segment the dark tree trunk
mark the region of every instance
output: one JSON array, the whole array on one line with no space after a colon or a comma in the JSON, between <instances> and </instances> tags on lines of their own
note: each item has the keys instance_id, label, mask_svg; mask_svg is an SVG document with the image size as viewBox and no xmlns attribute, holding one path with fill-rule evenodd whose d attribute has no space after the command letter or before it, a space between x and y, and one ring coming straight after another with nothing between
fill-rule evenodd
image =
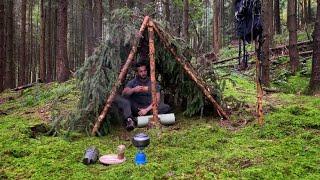
<instances>
[{"instance_id":1,"label":"dark tree trunk","mask_svg":"<svg viewBox=\"0 0 320 180\"><path fill-rule=\"evenodd\" d=\"M313 21L312 18L312 13L311 4L311 0L308 0L308 23L311 23Z\"/></svg>"},{"instance_id":2,"label":"dark tree trunk","mask_svg":"<svg viewBox=\"0 0 320 180\"><path fill-rule=\"evenodd\" d=\"M214 3L213 7L214 11L213 26L213 45L215 53L218 53L220 48L221 40L220 31L221 23L220 18L221 14L220 9L221 11L220 4L221 6L220 1L222 0L215 0Z\"/></svg>"},{"instance_id":3,"label":"dark tree trunk","mask_svg":"<svg viewBox=\"0 0 320 180\"><path fill-rule=\"evenodd\" d=\"M19 77L19 85L24 85L26 82L26 74L27 70L26 61L27 63L26 54L26 8L27 0L23 0L25 1L21 1L21 38L20 51L20 55Z\"/></svg>"},{"instance_id":4,"label":"dark tree trunk","mask_svg":"<svg viewBox=\"0 0 320 180\"><path fill-rule=\"evenodd\" d=\"M280 0L275 0L274 3L274 20L275 30L277 34L281 34L281 28L280 13Z\"/></svg>"},{"instance_id":5,"label":"dark tree trunk","mask_svg":"<svg viewBox=\"0 0 320 180\"><path fill-rule=\"evenodd\" d=\"M15 35L14 20L14 13L13 15L14 7L14 0L8 0L7 3L8 1L7 7L8 5L6 16L6 20L7 20L6 24L7 31L6 29L7 35L6 41L7 49L7 58L6 69L5 74L6 74L5 78L5 82L6 88L14 88L16 85L16 64L14 56L14 51L15 47L14 40Z\"/></svg>"},{"instance_id":6,"label":"dark tree trunk","mask_svg":"<svg viewBox=\"0 0 320 180\"><path fill-rule=\"evenodd\" d=\"M289 1L288 2L288 11L287 16L288 14L287 20L288 24L289 36L289 48L290 64L290 68L292 73L295 73L299 67L299 56L297 48L297 26L296 11L297 3L296 5L296 0L291 0Z\"/></svg>"},{"instance_id":7,"label":"dark tree trunk","mask_svg":"<svg viewBox=\"0 0 320 180\"><path fill-rule=\"evenodd\" d=\"M189 31L188 33L189 25L189 0L183 0L183 29L182 34L183 32L183 37L186 41L188 44L189 40Z\"/></svg>"},{"instance_id":8,"label":"dark tree trunk","mask_svg":"<svg viewBox=\"0 0 320 180\"><path fill-rule=\"evenodd\" d=\"M57 73L56 71L58 83L59 82L63 82L67 80L68 80L69 76L68 60L67 47L67 32L68 34L67 27L67 19L68 1L66 0L59 0L58 3L58 33L57 31L58 36L57 40L58 44L57 45L57 56L56 67Z\"/></svg>"},{"instance_id":9,"label":"dark tree trunk","mask_svg":"<svg viewBox=\"0 0 320 180\"><path fill-rule=\"evenodd\" d=\"M39 77L42 82L45 82L46 78L46 69L45 52L45 35L46 29L45 27L46 17L44 9L44 0L41 0L40 5L40 13L41 19L40 36L40 54L39 71Z\"/></svg>"},{"instance_id":10,"label":"dark tree trunk","mask_svg":"<svg viewBox=\"0 0 320 180\"><path fill-rule=\"evenodd\" d=\"M6 36L6 29L5 16L6 18L5 9L5 3L3 0L1 1L0 2L0 92L4 90L5 86L4 85L4 79L5 74L4 74L6 67L6 40L5 42Z\"/></svg>"},{"instance_id":11,"label":"dark tree trunk","mask_svg":"<svg viewBox=\"0 0 320 180\"><path fill-rule=\"evenodd\" d=\"M303 16L304 18L303 19L305 27L308 23L308 1L307 0L303 0Z\"/></svg>"},{"instance_id":12,"label":"dark tree trunk","mask_svg":"<svg viewBox=\"0 0 320 180\"><path fill-rule=\"evenodd\" d=\"M312 70L310 82L310 90L312 94L319 94L320 92L320 4L319 0L317 2L317 8L316 21L313 36L313 51L312 66Z\"/></svg>"},{"instance_id":13,"label":"dark tree trunk","mask_svg":"<svg viewBox=\"0 0 320 180\"><path fill-rule=\"evenodd\" d=\"M53 32L52 23L52 15L53 17L52 8L52 0L49 0L47 9L46 14L47 12L46 16L47 26L45 27L49 27L45 29L47 30L46 37L47 37L46 42L46 48L45 48L47 64L47 69L46 82L52 82L53 80L53 67L52 50L52 36Z\"/></svg>"},{"instance_id":14,"label":"dark tree trunk","mask_svg":"<svg viewBox=\"0 0 320 180\"><path fill-rule=\"evenodd\" d=\"M94 29L95 35L94 33L95 39L95 46L97 46L101 40L102 36L102 25L103 11L103 7L102 0L94 0L93 13L94 11Z\"/></svg>"},{"instance_id":15,"label":"dark tree trunk","mask_svg":"<svg viewBox=\"0 0 320 180\"><path fill-rule=\"evenodd\" d=\"M261 71L262 69L261 76L261 81L265 86L269 86L270 80L270 52L271 32L272 14L270 9L271 7L271 1L273 0L264 0L262 4L262 9L263 29L263 44L262 49L263 53L262 60L262 66Z\"/></svg>"},{"instance_id":16,"label":"dark tree trunk","mask_svg":"<svg viewBox=\"0 0 320 180\"><path fill-rule=\"evenodd\" d=\"M166 23L172 24L170 22L170 0L166 0L164 1L165 13L165 17Z\"/></svg>"},{"instance_id":17,"label":"dark tree trunk","mask_svg":"<svg viewBox=\"0 0 320 180\"><path fill-rule=\"evenodd\" d=\"M86 43L87 55L88 57L92 55L94 48L94 38L93 23L93 19L92 4L92 0L86 0L85 17L86 26L85 27Z\"/></svg>"}]
</instances>

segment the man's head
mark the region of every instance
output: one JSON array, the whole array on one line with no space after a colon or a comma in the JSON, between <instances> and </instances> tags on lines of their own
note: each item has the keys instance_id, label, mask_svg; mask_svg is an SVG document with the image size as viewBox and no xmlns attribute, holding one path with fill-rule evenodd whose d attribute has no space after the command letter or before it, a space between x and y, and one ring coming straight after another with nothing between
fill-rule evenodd
<instances>
[{"instance_id":1,"label":"man's head","mask_svg":"<svg viewBox=\"0 0 320 180\"><path fill-rule=\"evenodd\" d=\"M142 62L140 62L136 64L136 69L137 75L139 79L143 80L147 79L148 76L147 71L147 67L146 63Z\"/></svg>"}]
</instances>

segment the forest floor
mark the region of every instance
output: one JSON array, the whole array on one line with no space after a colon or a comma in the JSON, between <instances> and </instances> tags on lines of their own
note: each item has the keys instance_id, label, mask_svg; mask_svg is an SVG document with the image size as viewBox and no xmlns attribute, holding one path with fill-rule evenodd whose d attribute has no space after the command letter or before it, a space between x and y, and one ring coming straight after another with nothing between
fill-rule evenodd
<instances>
[{"instance_id":1,"label":"forest floor","mask_svg":"<svg viewBox=\"0 0 320 180\"><path fill-rule=\"evenodd\" d=\"M232 110L231 123L221 123L217 117L205 117L201 118L197 116L190 118L177 114L177 121L175 125L158 129L137 129L126 135L130 137L138 132L147 132L151 139L151 144L145 151L148 157L148 164L141 166L136 166L133 161L136 149L127 138L123 136L124 129L118 124L113 126L114 128L109 135L101 137L89 137L83 134L73 132L67 136L61 135L53 137L32 130L35 125L50 122L51 117L59 111L67 112L75 107L79 95L74 79L62 84L55 83L38 85L20 92L6 91L0 94L0 179L129 179L223 179L227 178L272 179L320 179L320 97L304 95L309 81L306 74L310 73L310 59L304 68L294 76L289 75L284 69L273 68L273 77L272 88L276 88L280 92L266 93L263 98L264 102L264 117L265 123L262 127L258 126L254 115L256 98L255 84L253 78L254 68L246 72L230 71L230 81L226 81L224 92L225 98L233 99L232 102L242 104L237 108ZM116 153L116 149L119 144L125 144L127 148L125 155L127 160L123 165L105 166L98 163L87 166L82 163L82 158L86 148L93 145L99 149L101 154ZM226 68L218 71L226 72ZM44 127L40 126L39 131Z\"/></svg>"}]
</instances>

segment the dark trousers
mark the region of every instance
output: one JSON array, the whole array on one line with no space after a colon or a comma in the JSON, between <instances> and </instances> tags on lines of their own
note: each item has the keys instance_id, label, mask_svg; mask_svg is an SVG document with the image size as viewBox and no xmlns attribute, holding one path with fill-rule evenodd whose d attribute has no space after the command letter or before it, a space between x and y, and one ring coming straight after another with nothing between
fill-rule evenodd
<instances>
[{"instance_id":1,"label":"dark trousers","mask_svg":"<svg viewBox=\"0 0 320 180\"><path fill-rule=\"evenodd\" d=\"M129 99L131 98L127 98L119 95L117 96L116 97L114 103L115 103L117 107L120 111L123 116L124 120L125 120L130 117L134 117L138 116L139 108L136 103L132 102L133 101ZM171 109L169 105L162 103L160 103L158 107L158 113L161 114L169 113ZM149 114L147 115L152 114L152 110L147 113Z\"/></svg>"}]
</instances>

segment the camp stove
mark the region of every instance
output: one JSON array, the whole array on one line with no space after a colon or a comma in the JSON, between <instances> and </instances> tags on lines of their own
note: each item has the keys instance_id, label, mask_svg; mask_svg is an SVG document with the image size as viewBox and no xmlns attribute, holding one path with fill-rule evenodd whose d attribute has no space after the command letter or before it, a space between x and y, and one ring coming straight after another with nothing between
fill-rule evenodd
<instances>
[{"instance_id":1,"label":"camp stove","mask_svg":"<svg viewBox=\"0 0 320 180\"><path fill-rule=\"evenodd\" d=\"M135 163L138 165L143 165L147 163L147 160L146 155L143 151L145 147L146 148L150 143L150 139L149 136L143 133L139 133L134 136L132 140L133 145L138 148L138 151L135 157Z\"/></svg>"}]
</instances>

